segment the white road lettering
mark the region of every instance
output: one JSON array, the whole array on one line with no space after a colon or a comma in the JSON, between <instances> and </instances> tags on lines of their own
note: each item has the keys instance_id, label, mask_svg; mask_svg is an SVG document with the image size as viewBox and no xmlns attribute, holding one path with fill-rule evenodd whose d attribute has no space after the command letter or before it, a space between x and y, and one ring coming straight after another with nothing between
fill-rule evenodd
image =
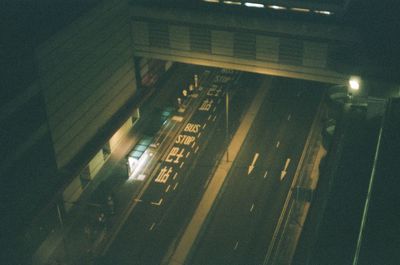
<instances>
[{"instance_id":1,"label":"white road lettering","mask_svg":"<svg viewBox=\"0 0 400 265\"><path fill-rule=\"evenodd\" d=\"M200 131L199 130L201 126L200 124L188 123L187 123L184 129L185 133L186 132L196 133Z\"/></svg>"}]
</instances>

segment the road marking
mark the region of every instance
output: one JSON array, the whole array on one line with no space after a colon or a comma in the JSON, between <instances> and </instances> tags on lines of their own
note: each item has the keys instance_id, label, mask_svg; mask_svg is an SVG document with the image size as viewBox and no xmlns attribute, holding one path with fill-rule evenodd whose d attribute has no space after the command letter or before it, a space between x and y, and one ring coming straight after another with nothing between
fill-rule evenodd
<instances>
[{"instance_id":1,"label":"road marking","mask_svg":"<svg viewBox=\"0 0 400 265\"><path fill-rule=\"evenodd\" d=\"M167 193L169 190L171 186L172 185L168 185L168 186L165 191Z\"/></svg>"},{"instance_id":2,"label":"road marking","mask_svg":"<svg viewBox=\"0 0 400 265\"><path fill-rule=\"evenodd\" d=\"M191 152L190 151L186 154L186 158L188 158L188 156L189 156Z\"/></svg>"},{"instance_id":3,"label":"road marking","mask_svg":"<svg viewBox=\"0 0 400 265\"><path fill-rule=\"evenodd\" d=\"M173 175L173 180L175 180L178 174L178 172L175 172L174 177Z\"/></svg>"},{"instance_id":4,"label":"road marking","mask_svg":"<svg viewBox=\"0 0 400 265\"><path fill-rule=\"evenodd\" d=\"M202 127L204 129L207 125L207 123L204 123Z\"/></svg>"},{"instance_id":5,"label":"road marking","mask_svg":"<svg viewBox=\"0 0 400 265\"><path fill-rule=\"evenodd\" d=\"M143 200L136 198L133 200L136 202L142 202Z\"/></svg>"},{"instance_id":6,"label":"road marking","mask_svg":"<svg viewBox=\"0 0 400 265\"><path fill-rule=\"evenodd\" d=\"M197 137L200 138L200 137L202 133L200 132L199 132Z\"/></svg>"},{"instance_id":7,"label":"road marking","mask_svg":"<svg viewBox=\"0 0 400 265\"><path fill-rule=\"evenodd\" d=\"M213 109L213 111L214 113L216 109L216 105Z\"/></svg>"},{"instance_id":8,"label":"road marking","mask_svg":"<svg viewBox=\"0 0 400 265\"><path fill-rule=\"evenodd\" d=\"M233 249L236 250L238 248L239 242L240 241L237 241Z\"/></svg>"},{"instance_id":9,"label":"road marking","mask_svg":"<svg viewBox=\"0 0 400 265\"><path fill-rule=\"evenodd\" d=\"M214 123L217 117L217 115L215 115L213 119L213 121Z\"/></svg>"},{"instance_id":10,"label":"road marking","mask_svg":"<svg viewBox=\"0 0 400 265\"><path fill-rule=\"evenodd\" d=\"M195 144L195 143L194 141L191 147L194 148Z\"/></svg>"},{"instance_id":11,"label":"road marking","mask_svg":"<svg viewBox=\"0 0 400 265\"><path fill-rule=\"evenodd\" d=\"M276 145L276 148L278 148L280 144L280 141L278 141Z\"/></svg>"},{"instance_id":12,"label":"road marking","mask_svg":"<svg viewBox=\"0 0 400 265\"><path fill-rule=\"evenodd\" d=\"M179 167L182 168L184 164L184 160Z\"/></svg>"},{"instance_id":13,"label":"road marking","mask_svg":"<svg viewBox=\"0 0 400 265\"><path fill-rule=\"evenodd\" d=\"M179 184L179 182L177 182L174 186L173 190L177 190L176 189Z\"/></svg>"},{"instance_id":14,"label":"road marking","mask_svg":"<svg viewBox=\"0 0 400 265\"><path fill-rule=\"evenodd\" d=\"M268 170L267 170L264 175L264 180L266 178L268 174Z\"/></svg>"},{"instance_id":15,"label":"road marking","mask_svg":"<svg viewBox=\"0 0 400 265\"><path fill-rule=\"evenodd\" d=\"M199 146L197 146L194 152L197 153L197 152L199 148Z\"/></svg>"},{"instance_id":16,"label":"road marking","mask_svg":"<svg viewBox=\"0 0 400 265\"><path fill-rule=\"evenodd\" d=\"M285 166L283 170L281 172L280 180L283 180L286 175L288 166L291 160L292 159L288 158L287 159L285 163Z\"/></svg>"},{"instance_id":17,"label":"road marking","mask_svg":"<svg viewBox=\"0 0 400 265\"><path fill-rule=\"evenodd\" d=\"M250 212L252 212L254 208L255 204L254 206L254 203L253 203L250 209Z\"/></svg>"},{"instance_id":18,"label":"road marking","mask_svg":"<svg viewBox=\"0 0 400 265\"><path fill-rule=\"evenodd\" d=\"M161 199L157 202L151 202L152 205L159 206L162 204L163 200L163 198L159 198Z\"/></svg>"},{"instance_id":19,"label":"road marking","mask_svg":"<svg viewBox=\"0 0 400 265\"><path fill-rule=\"evenodd\" d=\"M150 226L149 231L152 231L156 224L154 221L153 224Z\"/></svg>"},{"instance_id":20,"label":"road marking","mask_svg":"<svg viewBox=\"0 0 400 265\"><path fill-rule=\"evenodd\" d=\"M287 120L289 121L291 118L291 114L289 114Z\"/></svg>"},{"instance_id":21,"label":"road marking","mask_svg":"<svg viewBox=\"0 0 400 265\"><path fill-rule=\"evenodd\" d=\"M254 155L252 163L249 165L248 171L248 175L253 171L255 164L259 156L259 153L255 153L255 155Z\"/></svg>"},{"instance_id":22,"label":"road marking","mask_svg":"<svg viewBox=\"0 0 400 265\"><path fill-rule=\"evenodd\" d=\"M207 120L210 120L212 116L211 114L209 115Z\"/></svg>"}]
</instances>

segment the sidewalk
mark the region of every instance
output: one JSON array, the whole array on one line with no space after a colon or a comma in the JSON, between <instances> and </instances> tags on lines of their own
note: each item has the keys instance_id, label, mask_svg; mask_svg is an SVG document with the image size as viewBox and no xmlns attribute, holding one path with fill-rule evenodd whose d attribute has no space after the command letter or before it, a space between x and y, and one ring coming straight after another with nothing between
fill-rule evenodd
<instances>
[{"instance_id":1,"label":"sidewalk","mask_svg":"<svg viewBox=\"0 0 400 265\"><path fill-rule=\"evenodd\" d=\"M110 156L110 157L96 176L85 189L78 202L64 218L62 224L53 229L47 238L36 251L32 258L32 264L37 265L64 264L62 265L86 265L93 264L96 254L103 246L105 241L109 236L111 227L120 219L124 212L131 202L132 196L140 190L143 184L142 182L131 182L126 185L127 171L123 157L130 151L140 138L145 127L152 118L151 114L154 108L163 108L174 104L177 96L180 91L182 83L182 74L187 79L200 68L184 66L180 66L166 82L160 86L163 87L153 95L142 109L142 118L120 142L117 149ZM113 201L115 205L115 212L108 214L110 209L106 206L105 201L100 199L107 194L113 194ZM98 222L99 214L106 212L104 221ZM181 78L174 76L178 70Z\"/></svg>"}]
</instances>

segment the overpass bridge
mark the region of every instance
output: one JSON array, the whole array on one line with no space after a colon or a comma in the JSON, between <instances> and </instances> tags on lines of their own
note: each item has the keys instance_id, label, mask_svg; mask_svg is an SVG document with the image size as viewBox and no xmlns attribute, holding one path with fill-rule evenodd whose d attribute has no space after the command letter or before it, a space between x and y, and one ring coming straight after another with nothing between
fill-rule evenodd
<instances>
[{"instance_id":1,"label":"overpass bridge","mask_svg":"<svg viewBox=\"0 0 400 265\"><path fill-rule=\"evenodd\" d=\"M132 26L133 51L135 56L155 58L164 60L218 67L222 67L251 72L339 84L345 82L350 75L358 56L357 51L361 51L361 43L354 29L341 25L338 19L339 15L332 18L325 14L339 14L344 5L332 5L332 1L324 6L316 5L313 10L305 1L280 1L280 3L292 6L291 10L298 11L299 14L290 14L290 20L286 13L276 14L283 11L275 9L288 7L273 5L265 6L262 2L273 3L277 1L260 1L258 8L250 8L245 1L226 1L208 0L189 5L183 3L179 6L176 1L134 1L130 3ZM320 8L335 11L321 11Z\"/></svg>"}]
</instances>

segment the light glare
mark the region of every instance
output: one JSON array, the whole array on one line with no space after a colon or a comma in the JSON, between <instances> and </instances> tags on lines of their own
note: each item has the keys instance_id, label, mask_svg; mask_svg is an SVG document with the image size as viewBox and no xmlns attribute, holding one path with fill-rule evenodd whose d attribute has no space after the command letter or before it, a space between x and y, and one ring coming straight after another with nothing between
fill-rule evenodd
<instances>
[{"instance_id":1,"label":"light glare","mask_svg":"<svg viewBox=\"0 0 400 265\"><path fill-rule=\"evenodd\" d=\"M360 86L359 80L356 78L351 78L349 81L350 88L353 90L359 90Z\"/></svg>"},{"instance_id":2,"label":"light glare","mask_svg":"<svg viewBox=\"0 0 400 265\"><path fill-rule=\"evenodd\" d=\"M310 12L310 9L304 8L299 8L295 7L290 9L293 11L302 12Z\"/></svg>"},{"instance_id":3,"label":"light glare","mask_svg":"<svg viewBox=\"0 0 400 265\"><path fill-rule=\"evenodd\" d=\"M264 7L264 5L259 3L255 3L247 2L246 1L245 6L249 7L262 8Z\"/></svg>"},{"instance_id":4,"label":"light glare","mask_svg":"<svg viewBox=\"0 0 400 265\"><path fill-rule=\"evenodd\" d=\"M225 1L222 3L226 4L233 5L241 5L241 2L233 1Z\"/></svg>"},{"instance_id":5,"label":"light glare","mask_svg":"<svg viewBox=\"0 0 400 265\"><path fill-rule=\"evenodd\" d=\"M288 8L281 6L273 5L269 5L268 8L269 8L277 10L285 10Z\"/></svg>"}]
</instances>

